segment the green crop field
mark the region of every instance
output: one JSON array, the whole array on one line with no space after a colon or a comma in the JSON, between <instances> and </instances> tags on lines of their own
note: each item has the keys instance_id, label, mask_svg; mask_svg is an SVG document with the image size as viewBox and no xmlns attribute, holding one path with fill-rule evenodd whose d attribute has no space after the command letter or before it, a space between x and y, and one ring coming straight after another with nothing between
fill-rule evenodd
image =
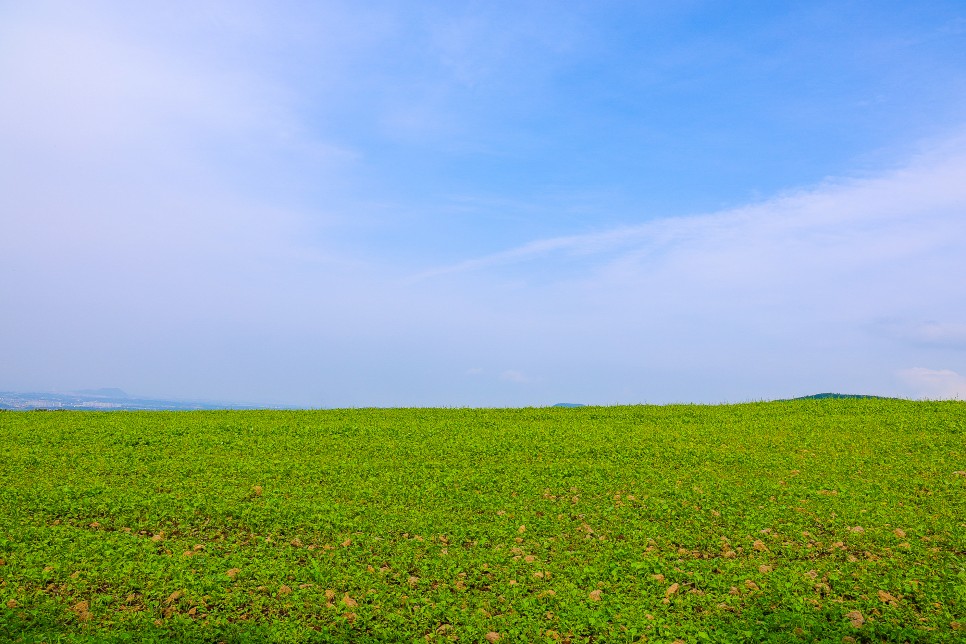
<instances>
[{"instance_id":1,"label":"green crop field","mask_svg":"<svg viewBox=\"0 0 966 644\"><path fill-rule=\"evenodd\" d=\"M176 412L3 412L0 419L0 641L368 642L706 642L966 642L966 403L869 400L798 401L715 406L648 406L492 410L456 409Z\"/></svg>"}]
</instances>

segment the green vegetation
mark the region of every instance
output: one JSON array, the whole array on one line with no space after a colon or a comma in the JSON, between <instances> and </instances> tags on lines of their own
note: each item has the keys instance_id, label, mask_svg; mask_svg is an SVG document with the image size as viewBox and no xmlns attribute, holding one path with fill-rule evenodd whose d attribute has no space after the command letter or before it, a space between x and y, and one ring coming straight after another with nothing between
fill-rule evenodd
<instances>
[{"instance_id":1,"label":"green vegetation","mask_svg":"<svg viewBox=\"0 0 966 644\"><path fill-rule=\"evenodd\" d=\"M953 642L966 637L966 403L836 399L716 406L583 407L575 409L0 413L0 641L276 641L643 642L762 641Z\"/></svg>"},{"instance_id":2,"label":"green vegetation","mask_svg":"<svg viewBox=\"0 0 966 644\"><path fill-rule=\"evenodd\" d=\"M792 399L795 400L824 399L883 399L879 396L833 393L821 393Z\"/></svg>"}]
</instances>

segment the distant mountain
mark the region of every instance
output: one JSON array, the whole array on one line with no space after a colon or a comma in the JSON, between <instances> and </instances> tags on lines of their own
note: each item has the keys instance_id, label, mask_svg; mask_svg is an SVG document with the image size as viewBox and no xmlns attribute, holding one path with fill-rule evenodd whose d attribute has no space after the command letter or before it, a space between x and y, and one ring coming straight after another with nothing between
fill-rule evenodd
<instances>
[{"instance_id":1,"label":"distant mountain","mask_svg":"<svg viewBox=\"0 0 966 644\"><path fill-rule=\"evenodd\" d=\"M576 403L559 403L552 405L552 407L567 408L577 408L584 407L584 404Z\"/></svg>"},{"instance_id":2,"label":"distant mountain","mask_svg":"<svg viewBox=\"0 0 966 644\"><path fill-rule=\"evenodd\" d=\"M164 400L132 397L119 389L96 389L64 394L42 393L0 392L0 410L97 410L101 411L116 410L120 411L157 410L202 410L225 409L251 409L257 407L252 405L227 404L202 401L188 401Z\"/></svg>"}]
</instances>

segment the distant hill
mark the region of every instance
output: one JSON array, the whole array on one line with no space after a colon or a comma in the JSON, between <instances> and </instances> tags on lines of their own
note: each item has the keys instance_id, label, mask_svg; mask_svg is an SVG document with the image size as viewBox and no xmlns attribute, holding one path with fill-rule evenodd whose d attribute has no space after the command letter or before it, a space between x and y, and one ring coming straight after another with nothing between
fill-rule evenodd
<instances>
[{"instance_id":1,"label":"distant hill","mask_svg":"<svg viewBox=\"0 0 966 644\"><path fill-rule=\"evenodd\" d=\"M552 405L553 407L566 408L577 408L584 407L584 404L576 403L559 403Z\"/></svg>"},{"instance_id":2,"label":"distant hill","mask_svg":"<svg viewBox=\"0 0 966 644\"><path fill-rule=\"evenodd\" d=\"M845 394L839 393L820 393L807 396L798 397L790 400L832 399L886 399L886 397L871 395Z\"/></svg>"}]
</instances>

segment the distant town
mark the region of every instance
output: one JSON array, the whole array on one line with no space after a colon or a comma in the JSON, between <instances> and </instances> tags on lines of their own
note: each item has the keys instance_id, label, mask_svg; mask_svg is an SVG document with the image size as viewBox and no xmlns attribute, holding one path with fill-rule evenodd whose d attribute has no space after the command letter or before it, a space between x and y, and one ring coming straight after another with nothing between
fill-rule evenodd
<instances>
[{"instance_id":1,"label":"distant town","mask_svg":"<svg viewBox=\"0 0 966 644\"><path fill-rule=\"evenodd\" d=\"M0 392L0 410L90 410L94 411L115 410L195 410L218 409L238 409L255 408L251 405L227 404L202 401L179 401L132 397L119 389L108 389L86 390L64 393L36 393Z\"/></svg>"}]
</instances>

